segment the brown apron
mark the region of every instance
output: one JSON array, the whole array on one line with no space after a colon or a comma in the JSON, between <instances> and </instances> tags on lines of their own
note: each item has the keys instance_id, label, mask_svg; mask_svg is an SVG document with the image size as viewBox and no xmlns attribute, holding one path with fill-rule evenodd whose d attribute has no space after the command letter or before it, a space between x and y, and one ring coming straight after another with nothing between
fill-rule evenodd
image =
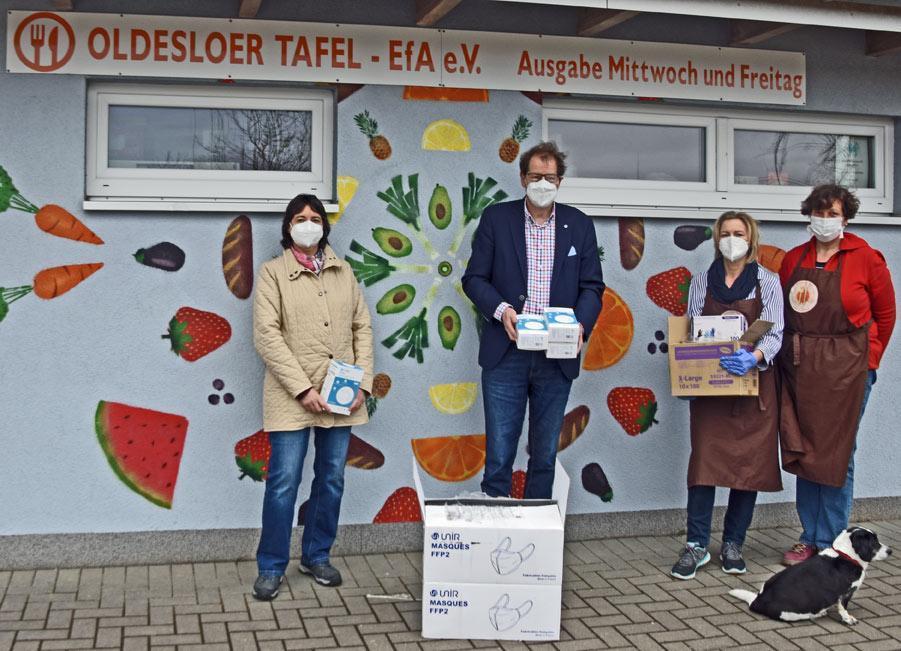
<instances>
[{"instance_id":1,"label":"brown apron","mask_svg":"<svg viewBox=\"0 0 901 651\"><path fill-rule=\"evenodd\" d=\"M726 487L752 491L778 491L782 489L778 452L778 398L774 368L759 373L759 396L724 396L696 397L690 404L691 444L692 448L688 471L688 486L702 485ZM759 318L763 308L761 288L758 280L755 298L723 303L714 299L708 289L701 315L718 315L729 310L741 312L749 325Z\"/></svg>"},{"instance_id":2,"label":"brown apron","mask_svg":"<svg viewBox=\"0 0 901 651\"><path fill-rule=\"evenodd\" d=\"M842 303L841 280L844 252L839 251L838 269L834 272L800 266L806 254L801 256L786 286L785 293L785 336L779 357L782 465L786 471L813 482L838 487L845 485L848 466L853 449L868 370L869 322L857 328L849 319Z\"/></svg>"}]
</instances>

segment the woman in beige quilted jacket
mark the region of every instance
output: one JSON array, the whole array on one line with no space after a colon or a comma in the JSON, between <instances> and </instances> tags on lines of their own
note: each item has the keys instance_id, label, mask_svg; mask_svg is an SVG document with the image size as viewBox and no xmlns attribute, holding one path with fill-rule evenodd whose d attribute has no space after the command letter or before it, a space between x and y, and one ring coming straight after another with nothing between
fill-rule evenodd
<instances>
[{"instance_id":1,"label":"woman in beige quilted jacket","mask_svg":"<svg viewBox=\"0 0 901 651\"><path fill-rule=\"evenodd\" d=\"M294 513L305 455L312 434L315 446L314 477L304 519L300 570L327 587L341 585L341 575L329 562L329 552L336 536L344 479L344 471L351 426L368 422L364 401L371 390L373 374L373 346L369 311L351 268L327 245L330 228L323 205L315 196L301 194L288 203L282 224L282 254L260 267L254 298L254 343L266 366L264 385L264 430L269 433L271 449L262 515L262 532L257 554L259 575L252 592L257 599L270 600L277 596L288 562ZM331 359L363 367L363 381L352 402L349 415L333 414L320 391Z\"/></svg>"}]
</instances>

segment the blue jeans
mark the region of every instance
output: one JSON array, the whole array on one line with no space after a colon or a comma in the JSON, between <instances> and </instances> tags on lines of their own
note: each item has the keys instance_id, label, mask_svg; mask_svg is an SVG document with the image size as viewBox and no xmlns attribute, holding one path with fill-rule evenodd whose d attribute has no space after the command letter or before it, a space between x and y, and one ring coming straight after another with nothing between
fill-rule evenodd
<instances>
[{"instance_id":1,"label":"blue jeans","mask_svg":"<svg viewBox=\"0 0 901 651\"><path fill-rule=\"evenodd\" d=\"M259 575L280 576L284 574L289 561L290 543L298 491L302 476L302 471L310 437L311 427L302 430L270 432L271 455L265 489L262 518L262 531L257 553ZM335 539L344 484L344 470L350 437L350 427L315 428L315 443L314 477L307 506L302 541L301 563L309 566L328 562L330 549Z\"/></svg>"},{"instance_id":2,"label":"blue jeans","mask_svg":"<svg viewBox=\"0 0 901 651\"><path fill-rule=\"evenodd\" d=\"M513 466L523 425L527 401L529 409L528 447L529 453L525 491L525 498L551 498L555 471L555 463L560 431L572 382L562 372L556 360L546 358L543 351L524 351L511 347L496 367L482 371L482 386L486 425L486 461L481 490L491 496L506 496L510 494Z\"/></svg>"},{"instance_id":3,"label":"blue jeans","mask_svg":"<svg viewBox=\"0 0 901 651\"><path fill-rule=\"evenodd\" d=\"M687 541L695 543L705 548L709 545L712 515L715 498L715 486L694 485L688 489L687 514ZM752 520L757 495L756 491L730 489L729 500L724 521L723 542L733 542L739 545L744 545L747 530Z\"/></svg>"},{"instance_id":4,"label":"blue jeans","mask_svg":"<svg viewBox=\"0 0 901 651\"><path fill-rule=\"evenodd\" d=\"M796 481L796 506L803 530L800 538L800 542L822 549L830 547L840 532L848 526L853 500L854 456L857 445L856 439L850 458L845 484L840 488L817 483L798 477ZM876 370L869 370L858 422L858 428L870 395L872 387L877 378Z\"/></svg>"}]
</instances>

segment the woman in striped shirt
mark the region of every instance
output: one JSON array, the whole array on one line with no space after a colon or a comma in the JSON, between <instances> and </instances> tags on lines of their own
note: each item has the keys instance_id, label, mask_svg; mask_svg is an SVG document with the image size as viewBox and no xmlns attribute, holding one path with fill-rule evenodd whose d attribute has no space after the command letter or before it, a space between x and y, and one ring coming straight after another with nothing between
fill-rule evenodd
<instances>
[{"instance_id":1,"label":"woman in striped shirt","mask_svg":"<svg viewBox=\"0 0 901 651\"><path fill-rule=\"evenodd\" d=\"M775 377L771 365L781 347L783 326L783 296L778 276L757 263L759 233L756 221L746 213L730 211L720 216L713 227L715 258L706 272L694 276L689 289L688 317L736 312L742 314L749 325L759 318L774 324L753 348L722 357L719 364L729 373L742 376L756 367L759 371L759 396L717 396L696 398L690 403L691 455L688 471L687 542L671 572L677 579L692 579L697 569L711 560L708 548L716 485L730 488L720 556L723 572L742 575L746 570L741 549L752 517L758 491L777 491L782 489L778 447L778 405Z\"/></svg>"}]
</instances>

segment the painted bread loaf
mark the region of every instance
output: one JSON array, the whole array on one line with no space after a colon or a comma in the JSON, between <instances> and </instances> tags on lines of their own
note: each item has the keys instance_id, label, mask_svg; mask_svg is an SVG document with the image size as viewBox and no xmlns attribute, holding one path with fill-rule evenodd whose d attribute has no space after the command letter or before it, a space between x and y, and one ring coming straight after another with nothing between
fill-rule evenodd
<instances>
[{"instance_id":1,"label":"painted bread loaf","mask_svg":"<svg viewBox=\"0 0 901 651\"><path fill-rule=\"evenodd\" d=\"M228 228L223 242L222 253L222 266L225 280L230 291L239 299L246 299L251 295L253 284L253 254L251 222L246 215L240 215L231 222Z\"/></svg>"}]
</instances>

